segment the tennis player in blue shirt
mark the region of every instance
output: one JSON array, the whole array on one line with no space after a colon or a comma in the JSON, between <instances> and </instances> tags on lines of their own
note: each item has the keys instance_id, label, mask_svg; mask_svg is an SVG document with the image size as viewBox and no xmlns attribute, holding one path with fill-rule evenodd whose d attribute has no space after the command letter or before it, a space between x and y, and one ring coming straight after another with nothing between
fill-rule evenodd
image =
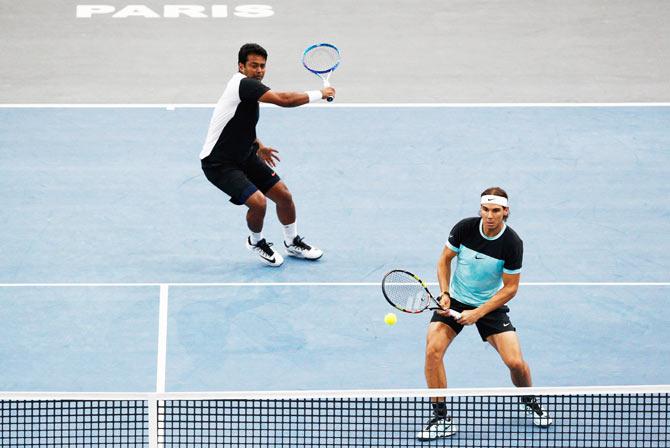
<instances>
[{"instance_id":1,"label":"tennis player in blue shirt","mask_svg":"<svg viewBox=\"0 0 670 448\"><path fill-rule=\"evenodd\" d=\"M440 305L445 309L452 309L461 313L461 317L457 320L443 311L436 311L432 317L427 336L425 364L425 374L428 388L447 388L447 379L443 361L447 348L465 326L475 325L483 341L490 343L497 351L510 371L513 384L518 387L532 387L531 370L522 355L519 339L508 315L509 309L506 305L515 295L518 289L523 257L523 243L515 231L505 223L509 215L508 195L502 188L495 187L484 190L480 199L480 217L465 218L454 226L437 264L438 281L441 289ZM453 435L458 430L452 423L444 400L436 400L432 403L433 416L426 426L416 437L422 440L429 440ZM532 415L535 426L551 426L552 420L534 396L528 395L521 399L520 408ZM451 261L456 257L456 266L452 274Z\"/></svg>"}]
</instances>

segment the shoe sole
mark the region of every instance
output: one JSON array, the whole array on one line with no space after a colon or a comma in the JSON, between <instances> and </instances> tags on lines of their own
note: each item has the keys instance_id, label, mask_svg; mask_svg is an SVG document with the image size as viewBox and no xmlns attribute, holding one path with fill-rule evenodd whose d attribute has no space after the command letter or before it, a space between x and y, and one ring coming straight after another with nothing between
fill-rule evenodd
<instances>
[{"instance_id":1,"label":"shoe sole","mask_svg":"<svg viewBox=\"0 0 670 448\"><path fill-rule=\"evenodd\" d=\"M454 435L458 432L458 429L454 426L453 429L435 436L435 437L424 438L424 437L417 436L416 439L421 442L432 441L443 438L450 437Z\"/></svg>"},{"instance_id":2,"label":"shoe sole","mask_svg":"<svg viewBox=\"0 0 670 448\"><path fill-rule=\"evenodd\" d=\"M525 413L528 417L533 419L533 424L538 427L547 428L553 424L553 420L549 417L541 417L537 416L533 410L529 409L523 404L520 405L520 410Z\"/></svg>"},{"instance_id":3,"label":"shoe sole","mask_svg":"<svg viewBox=\"0 0 670 448\"><path fill-rule=\"evenodd\" d=\"M286 252L287 256L290 256L296 258L308 260L313 261L315 261L319 259L323 256L323 253L321 253L318 257L312 258L305 257L304 255L297 253L293 253L287 250Z\"/></svg>"},{"instance_id":4,"label":"shoe sole","mask_svg":"<svg viewBox=\"0 0 670 448\"><path fill-rule=\"evenodd\" d=\"M283 264L283 260L279 263L273 263L261 257L259 257L262 263L268 266L273 267L279 267Z\"/></svg>"}]
</instances>

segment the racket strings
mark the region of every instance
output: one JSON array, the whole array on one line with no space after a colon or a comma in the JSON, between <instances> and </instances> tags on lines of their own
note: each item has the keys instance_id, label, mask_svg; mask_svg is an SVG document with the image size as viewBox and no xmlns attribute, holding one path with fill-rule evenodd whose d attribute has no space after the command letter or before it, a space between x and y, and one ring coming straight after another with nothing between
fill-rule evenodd
<instances>
[{"instance_id":1,"label":"racket strings","mask_svg":"<svg viewBox=\"0 0 670 448\"><path fill-rule=\"evenodd\" d=\"M384 289L389 299L397 306L408 311L419 311L424 309L430 305L430 296L422 285L414 278L405 273L399 272L393 272L384 279Z\"/></svg>"},{"instance_id":2,"label":"racket strings","mask_svg":"<svg viewBox=\"0 0 670 448\"><path fill-rule=\"evenodd\" d=\"M322 47L317 47L312 49L306 53L303 58L303 63L308 69L319 72L324 72L332 70L339 62L339 55L336 49L324 46Z\"/></svg>"}]
</instances>

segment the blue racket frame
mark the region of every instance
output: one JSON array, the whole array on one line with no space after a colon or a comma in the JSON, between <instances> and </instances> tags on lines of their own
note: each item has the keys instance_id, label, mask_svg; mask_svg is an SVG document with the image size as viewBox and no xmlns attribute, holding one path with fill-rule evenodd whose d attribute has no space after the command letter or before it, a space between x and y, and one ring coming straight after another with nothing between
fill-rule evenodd
<instances>
[{"instance_id":1,"label":"blue racket frame","mask_svg":"<svg viewBox=\"0 0 670 448\"><path fill-rule=\"evenodd\" d=\"M308 47L303 53L302 59L302 63L305 68L309 71L315 74L320 75L332 72L338 67L341 61L339 49L335 46L331 44L327 43L318 43ZM315 70L307 66L305 62L305 58L308 53L314 49L320 47L326 47L334 49L336 51L338 58L337 62L331 68L324 70Z\"/></svg>"}]
</instances>

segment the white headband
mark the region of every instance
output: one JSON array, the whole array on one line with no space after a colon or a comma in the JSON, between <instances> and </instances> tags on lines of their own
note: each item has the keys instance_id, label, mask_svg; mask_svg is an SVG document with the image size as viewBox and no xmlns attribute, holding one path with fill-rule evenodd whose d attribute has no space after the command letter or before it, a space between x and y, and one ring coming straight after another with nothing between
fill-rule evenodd
<instances>
[{"instance_id":1,"label":"white headband","mask_svg":"<svg viewBox=\"0 0 670 448\"><path fill-rule=\"evenodd\" d=\"M495 195L483 195L485 196L481 196L481 204L495 204L500 205L504 207L508 207L508 199L504 197Z\"/></svg>"}]
</instances>

